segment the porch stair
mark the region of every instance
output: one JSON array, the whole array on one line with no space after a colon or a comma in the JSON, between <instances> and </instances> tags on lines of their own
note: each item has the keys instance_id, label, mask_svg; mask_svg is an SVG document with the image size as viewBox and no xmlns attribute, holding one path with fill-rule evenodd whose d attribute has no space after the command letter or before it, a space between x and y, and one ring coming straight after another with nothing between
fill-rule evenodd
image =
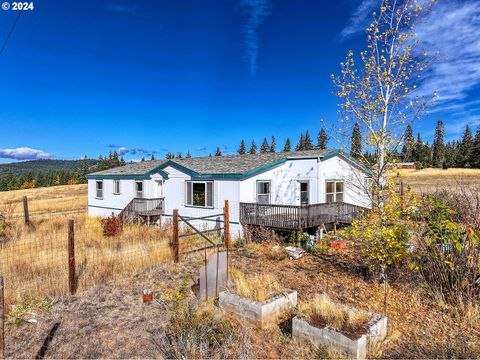
<instances>
[{"instance_id":1,"label":"porch stair","mask_svg":"<svg viewBox=\"0 0 480 360\"><path fill-rule=\"evenodd\" d=\"M148 224L156 223L160 219L164 212L164 197L160 198L133 198L126 206L118 215L122 224L129 223L139 223Z\"/></svg>"}]
</instances>

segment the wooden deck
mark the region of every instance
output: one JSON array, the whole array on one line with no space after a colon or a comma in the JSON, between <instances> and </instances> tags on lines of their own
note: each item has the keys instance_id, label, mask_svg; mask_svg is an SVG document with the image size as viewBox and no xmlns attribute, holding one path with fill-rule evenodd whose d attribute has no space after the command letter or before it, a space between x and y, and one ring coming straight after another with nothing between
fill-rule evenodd
<instances>
[{"instance_id":1,"label":"wooden deck","mask_svg":"<svg viewBox=\"0 0 480 360\"><path fill-rule=\"evenodd\" d=\"M301 206L248 203L240 203L240 221L242 225L252 225L269 227L278 229L293 230L297 230L317 227L322 224L339 223L346 223L348 224L370 209L347 203L332 203L314 204Z\"/></svg>"},{"instance_id":2,"label":"wooden deck","mask_svg":"<svg viewBox=\"0 0 480 360\"><path fill-rule=\"evenodd\" d=\"M164 212L164 198L134 198L121 212L119 216L123 222L132 222L142 220L147 223L150 223L150 219L152 218L161 216Z\"/></svg>"}]
</instances>

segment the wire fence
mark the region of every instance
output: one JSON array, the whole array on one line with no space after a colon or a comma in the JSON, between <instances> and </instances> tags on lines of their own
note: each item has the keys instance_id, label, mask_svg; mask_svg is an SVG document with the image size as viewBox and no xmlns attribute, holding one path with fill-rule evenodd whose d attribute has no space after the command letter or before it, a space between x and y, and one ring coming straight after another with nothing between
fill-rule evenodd
<instances>
[{"instance_id":1,"label":"wire fence","mask_svg":"<svg viewBox=\"0 0 480 360\"><path fill-rule=\"evenodd\" d=\"M5 278L5 300L8 305L32 299L66 295L69 289L68 278L69 255L68 250L68 219L64 217L34 220L30 225L17 225L11 234L0 242L0 274ZM168 241L171 237L171 228L169 224L158 227L149 227L138 225L126 225L118 236L111 237L105 236L99 220L82 215L72 216L74 223L75 285L81 291L112 278L137 271L141 268L172 259Z\"/></svg>"}]
</instances>

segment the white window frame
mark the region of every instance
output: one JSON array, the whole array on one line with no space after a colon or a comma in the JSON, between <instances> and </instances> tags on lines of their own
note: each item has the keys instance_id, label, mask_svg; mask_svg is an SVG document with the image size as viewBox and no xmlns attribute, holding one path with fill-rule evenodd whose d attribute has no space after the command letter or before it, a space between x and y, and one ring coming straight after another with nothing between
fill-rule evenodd
<instances>
[{"instance_id":1,"label":"white window frame","mask_svg":"<svg viewBox=\"0 0 480 360\"><path fill-rule=\"evenodd\" d=\"M300 205L306 205L310 204L310 181L308 180L299 180L299 184L300 200ZM307 204L302 204L302 192L306 193L307 199ZM302 191L301 188L302 184L306 184L307 188L307 190L306 191Z\"/></svg>"},{"instance_id":2,"label":"white window frame","mask_svg":"<svg viewBox=\"0 0 480 360\"><path fill-rule=\"evenodd\" d=\"M103 185L103 180L96 180L95 183L95 198L98 199L103 199L104 186ZM101 189L99 189L98 185L101 184ZM100 195L99 197L99 193L100 191Z\"/></svg>"},{"instance_id":3,"label":"white window frame","mask_svg":"<svg viewBox=\"0 0 480 360\"><path fill-rule=\"evenodd\" d=\"M214 208L215 194L214 185L214 181L202 181L190 180L185 182L185 206L189 207L206 208L210 208L210 209ZM205 187L205 201L204 205L194 205L193 188L193 184L203 184ZM210 198L211 205L208 205L209 201L209 196ZM190 198L190 203L188 202Z\"/></svg>"},{"instance_id":4,"label":"white window frame","mask_svg":"<svg viewBox=\"0 0 480 360\"><path fill-rule=\"evenodd\" d=\"M328 203L335 203L339 202L337 198L337 194L342 194L342 198L341 202L344 202L345 198L345 184L344 180L326 180L325 185L325 202ZM329 183L333 183L333 192L328 192L328 185ZM342 190L341 192L337 192L337 183L341 183L342 185ZM329 195L333 195L333 201L328 202L328 199Z\"/></svg>"},{"instance_id":5,"label":"white window frame","mask_svg":"<svg viewBox=\"0 0 480 360\"><path fill-rule=\"evenodd\" d=\"M121 193L121 183L119 179L114 179L113 182L113 194L116 195L120 195ZM117 189L117 183L118 185L118 192Z\"/></svg>"},{"instance_id":6,"label":"white window frame","mask_svg":"<svg viewBox=\"0 0 480 360\"><path fill-rule=\"evenodd\" d=\"M269 180L257 180L256 183L256 202L259 204L270 204L271 202L271 181ZM259 185L263 183L268 183L268 193L259 193ZM267 202L261 201L263 202L259 201L260 197L268 197L268 198Z\"/></svg>"},{"instance_id":7,"label":"white window frame","mask_svg":"<svg viewBox=\"0 0 480 360\"><path fill-rule=\"evenodd\" d=\"M143 180L135 180L134 183L134 188L135 198L144 198L145 192L145 184ZM138 196L139 192L137 190L137 183L142 183L142 189L141 196Z\"/></svg>"}]
</instances>

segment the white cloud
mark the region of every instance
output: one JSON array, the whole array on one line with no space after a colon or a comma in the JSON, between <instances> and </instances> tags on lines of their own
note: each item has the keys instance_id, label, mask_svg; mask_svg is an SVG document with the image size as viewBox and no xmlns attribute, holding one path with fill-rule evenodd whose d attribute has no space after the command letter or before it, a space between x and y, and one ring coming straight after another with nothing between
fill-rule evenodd
<instances>
[{"instance_id":1,"label":"white cloud","mask_svg":"<svg viewBox=\"0 0 480 360\"><path fill-rule=\"evenodd\" d=\"M431 66L427 77L419 90L423 94L430 94L437 90L439 95L438 103L448 103L452 106L456 102L466 99L470 91L480 84L480 38L478 34L480 27L480 3L470 1L464 2L450 1L448 2L439 2L435 12L431 13L416 29L417 36L422 41L422 45L430 54L439 54L439 60Z\"/></svg>"},{"instance_id":2,"label":"white cloud","mask_svg":"<svg viewBox=\"0 0 480 360\"><path fill-rule=\"evenodd\" d=\"M240 6L246 17L246 23L244 26L244 34L245 58L249 65L250 74L255 75L257 68L257 63L259 48L258 29L266 17L270 15L271 11L271 0L240 0Z\"/></svg>"},{"instance_id":3,"label":"white cloud","mask_svg":"<svg viewBox=\"0 0 480 360\"><path fill-rule=\"evenodd\" d=\"M19 147L21 148L7 149L0 149L0 158L14 159L19 160L29 160L46 159L50 159L54 156L50 154L41 150L33 149L26 147Z\"/></svg>"},{"instance_id":4,"label":"white cloud","mask_svg":"<svg viewBox=\"0 0 480 360\"><path fill-rule=\"evenodd\" d=\"M375 8L379 6L379 0L362 0L356 4L353 9L350 17L345 28L341 31L340 35L340 39L344 40L364 31L372 20L371 15Z\"/></svg>"},{"instance_id":5,"label":"white cloud","mask_svg":"<svg viewBox=\"0 0 480 360\"><path fill-rule=\"evenodd\" d=\"M462 133L466 124L476 125L480 116L479 99L472 99L471 94L480 86L480 37L477 33L480 29L480 2L472 0L448 0L440 1L433 7L433 11L416 27L416 37L421 40L421 48L426 50L431 55L435 54L438 58L423 75L423 79L418 88L417 95L430 97L435 91L439 94L436 102L430 109L430 113L449 113L460 119L453 124L446 124L446 134L457 135ZM342 40L364 32L372 13L381 1L369 0L362 0L357 3L347 24L340 34Z\"/></svg>"}]
</instances>

